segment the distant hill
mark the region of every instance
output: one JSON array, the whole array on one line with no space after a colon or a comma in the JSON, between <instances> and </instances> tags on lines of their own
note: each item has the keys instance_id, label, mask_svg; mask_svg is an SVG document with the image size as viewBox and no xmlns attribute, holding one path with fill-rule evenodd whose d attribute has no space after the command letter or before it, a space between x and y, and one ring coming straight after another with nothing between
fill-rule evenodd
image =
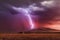
<instances>
[{"instance_id":1,"label":"distant hill","mask_svg":"<svg viewBox=\"0 0 60 40\"><path fill-rule=\"evenodd\" d=\"M37 28L39 29L34 29L24 32L18 32L21 33L29 33L27 34L34 33L60 33L60 31L58 30L46 28Z\"/></svg>"}]
</instances>

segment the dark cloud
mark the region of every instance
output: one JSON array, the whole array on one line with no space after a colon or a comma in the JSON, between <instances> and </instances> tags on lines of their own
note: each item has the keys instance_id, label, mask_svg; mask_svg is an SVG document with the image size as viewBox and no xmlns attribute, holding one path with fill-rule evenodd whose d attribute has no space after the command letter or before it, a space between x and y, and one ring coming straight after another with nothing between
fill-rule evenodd
<instances>
[{"instance_id":1,"label":"dark cloud","mask_svg":"<svg viewBox=\"0 0 60 40\"><path fill-rule=\"evenodd\" d=\"M28 30L26 26L25 28L26 25L24 25L25 23L24 24L25 20L27 21L24 17L26 16L23 16L19 14L20 15L16 14L18 15L14 15L10 14L13 13L2 5L2 4L7 3L18 7L21 6L25 6L30 4L31 2L31 4L34 3L38 3L39 0L36 1L34 0L33 1L31 0L27 2L27 0L26 1L24 0L0 0L1 5L0 3L1 7L0 5L0 32L15 32L24 31L25 29ZM34 12L37 13L38 16L39 14L38 21L39 22L42 24L46 24L53 20L54 21L55 20L59 20L57 19L56 19L59 15L60 18L60 11L59 13L60 9L58 7L58 10L56 6L55 8L51 8L45 9L48 11L42 12ZM55 18L55 19L54 19L54 18Z\"/></svg>"}]
</instances>

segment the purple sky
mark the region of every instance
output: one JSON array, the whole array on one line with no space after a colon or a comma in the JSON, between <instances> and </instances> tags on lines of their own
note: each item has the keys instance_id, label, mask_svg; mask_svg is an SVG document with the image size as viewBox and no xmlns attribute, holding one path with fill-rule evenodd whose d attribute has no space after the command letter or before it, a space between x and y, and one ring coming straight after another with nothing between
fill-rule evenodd
<instances>
[{"instance_id":1,"label":"purple sky","mask_svg":"<svg viewBox=\"0 0 60 40\"><path fill-rule=\"evenodd\" d=\"M27 24L30 24L28 22L27 19L26 19L27 17L24 16L24 15L21 14L17 14L17 15L12 15L11 12L6 8L2 4L4 3L8 3L11 4L15 6L18 7L22 5L24 6L24 5L28 5L28 2L27 1L24 1L22 0L21 1L19 0L17 1L17 0L9 0L8 2L7 0L3 1L3 0L0 0L0 4L1 6L0 6L0 32L21 32L21 31L29 30L29 28ZM55 20L55 21L60 19L56 19L56 18L59 18L57 16L60 16L60 11L59 8L57 9L56 8L52 8L47 10L47 12L44 12L38 15L41 15L41 19L40 19L40 16L38 17L38 22L42 24L46 24L46 23L49 24L49 21L52 19L54 21ZM31 1L32 4L34 2L38 3L37 1ZM35 18L35 21L37 18L36 18L38 16L32 18ZM59 10L59 13L58 10ZM55 18L55 19L54 19ZM36 21L35 22L36 22Z\"/></svg>"}]
</instances>

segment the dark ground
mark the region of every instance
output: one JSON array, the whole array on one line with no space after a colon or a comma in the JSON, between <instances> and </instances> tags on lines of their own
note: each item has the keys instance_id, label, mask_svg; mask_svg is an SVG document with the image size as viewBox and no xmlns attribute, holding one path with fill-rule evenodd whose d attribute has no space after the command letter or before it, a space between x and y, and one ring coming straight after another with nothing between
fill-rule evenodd
<instances>
[{"instance_id":1,"label":"dark ground","mask_svg":"<svg viewBox=\"0 0 60 40\"><path fill-rule=\"evenodd\" d=\"M46 32L48 33L44 33L34 34L0 34L0 40L60 40L60 34L58 33L51 33L53 34Z\"/></svg>"}]
</instances>

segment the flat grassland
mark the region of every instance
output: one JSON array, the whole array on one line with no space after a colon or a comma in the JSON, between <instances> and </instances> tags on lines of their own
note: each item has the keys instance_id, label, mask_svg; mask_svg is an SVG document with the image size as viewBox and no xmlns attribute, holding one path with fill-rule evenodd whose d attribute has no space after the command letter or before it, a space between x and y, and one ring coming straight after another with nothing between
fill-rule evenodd
<instances>
[{"instance_id":1,"label":"flat grassland","mask_svg":"<svg viewBox=\"0 0 60 40\"><path fill-rule=\"evenodd\" d=\"M42 33L34 34L36 33L27 34L21 33L23 34L19 33L18 34L16 33L3 33L5 34L1 33L0 34L0 40L56 40L60 39L60 33Z\"/></svg>"}]
</instances>

